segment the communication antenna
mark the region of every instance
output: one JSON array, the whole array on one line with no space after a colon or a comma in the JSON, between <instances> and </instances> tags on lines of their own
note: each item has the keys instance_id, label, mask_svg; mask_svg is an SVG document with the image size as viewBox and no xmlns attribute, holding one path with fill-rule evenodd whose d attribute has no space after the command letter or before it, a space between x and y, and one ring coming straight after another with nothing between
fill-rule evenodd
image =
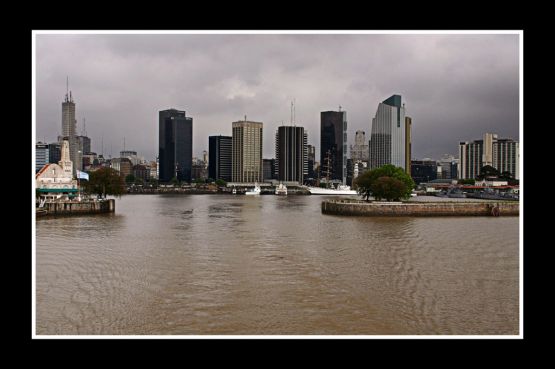
<instances>
[{"instance_id":1,"label":"communication antenna","mask_svg":"<svg viewBox=\"0 0 555 369\"><path fill-rule=\"evenodd\" d=\"M66 74L66 97L65 95L66 99L66 102L68 102L69 91L68 86L68 77Z\"/></svg>"},{"instance_id":2,"label":"communication antenna","mask_svg":"<svg viewBox=\"0 0 555 369\"><path fill-rule=\"evenodd\" d=\"M104 158L103 151L103 133L101 136L101 154Z\"/></svg>"},{"instance_id":3,"label":"communication antenna","mask_svg":"<svg viewBox=\"0 0 555 369\"><path fill-rule=\"evenodd\" d=\"M86 127L86 122L84 117L83 119L83 131L82 135L85 136L87 136Z\"/></svg>"},{"instance_id":4,"label":"communication antenna","mask_svg":"<svg viewBox=\"0 0 555 369\"><path fill-rule=\"evenodd\" d=\"M123 151L125 151L125 136L123 139Z\"/></svg>"},{"instance_id":5,"label":"communication antenna","mask_svg":"<svg viewBox=\"0 0 555 369\"><path fill-rule=\"evenodd\" d=\"M296 100L294 97L293 104L293 124L295 127L296 123L296 110L295 108Z\"/></svg>"},{"instance_id":6,"label":"communication antenna","mask_svg":"<svg viewBox=\"0 0 555 369\"><path fill-rule=\"evenodd\" d=\"M293 101L291 101L291 120L290 124L293 125Z\"/></svg>"},{"instance_id":7,"label":"communication antenna","mask_svg":"<svg viewBox=\"0 0 555 369\"><path fill-rule=\"evenodd\" d=\"M339 106L339 112L341 112L341 108L342 108L340 104Z\"/></svg>"},{"instance_id":8,"label":"communication antenna","mask_svg":"<svg viewBox=\"0 0 555 369\"><path fill-rule=\"evenodd\" d=\"M247 115L244 116L244 120L246 123L247 119Z\"/></svg>"}]
</instances>

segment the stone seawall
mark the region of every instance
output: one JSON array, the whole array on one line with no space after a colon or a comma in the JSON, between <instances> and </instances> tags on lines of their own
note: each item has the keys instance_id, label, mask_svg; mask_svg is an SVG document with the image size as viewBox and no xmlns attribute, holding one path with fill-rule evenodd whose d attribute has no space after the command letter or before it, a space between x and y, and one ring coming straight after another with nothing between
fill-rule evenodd
<instances>
[{"instance_id":1,"label":"stone seawall","mask_svg":"<svg viewBox=\"0 0 555 369\"><path fill-rule=\"evenodd\" d=\"M322 202L322 213L336 215L367 216L519 216L519 202L445 202L423 203L387 203L371 202L367 203L344 200L328 200Z\"/></svg>"},{"instance_id":2,"label":"stone seawall","mask_svg":"<svg viewBox=\"0 0 555 369\"><path fill-rule=\"evenodd\" d=\"M105 199L107 200L95 201L75 201L55 202L45 203L43 208L47 210L47 215L69 215L86 214L109 213L115 211L115 199Z\"/></svg>"}]
</instances>

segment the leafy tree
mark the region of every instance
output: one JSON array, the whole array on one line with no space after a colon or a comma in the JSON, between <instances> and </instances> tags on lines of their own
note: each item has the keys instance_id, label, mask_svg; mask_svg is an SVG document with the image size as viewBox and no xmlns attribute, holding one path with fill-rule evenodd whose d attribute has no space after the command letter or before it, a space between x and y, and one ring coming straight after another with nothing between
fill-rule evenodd
<instances>
[{"instance_id":1,"label":"leafy tree","mask_svg":"<svg viewBox=\"0 0 555 369\"><path fill-rule=\"evenodd\" d=\"M214 179L212 178L207 178L206 181L206 183L213 183L214 181Z\"/></svg>"},{"instance_id":2,"label":"leafy tree","mask_svg":"<svg viewBox=\"0 0 555 369\"><path fill-rule=\"evenodd\" d=\"M219 179L215 181L216 185L221 186L219 187L223 187L227 185L227 182L221 179Z\"/></svg>"},{"instance_id":3,"label":"leafy tree","mask_svg":"<svg viewBox=\"0 0 555 369\"><path fill-rule=\"evenodd\" d=\"M387 201L398 200L405 196L407 185L401 181L395 178L391 177L385 177L380 177L371 184L372 193L376 200L380 200L384 197Z\"/></svg>"},{"instance_id":4,"label":"leafy tree","mask_svg":"<svg viewBox=\"0 0 555 369\"><path fill-rule=\"evenodd\" d=\"M475 180L473 179L460 179L459 181L458 179L458 184L467 185L475 185Z\"/></svg>"},{"instance_id":5,"label":"leafy tree","mask_svg":"<svg viewBox=\"0 0 555 369\"><path fill-rule=\"evenodd\" d=\"M144 182L143 178L139 177L136 177L135 180L135 184L138 185L143 185L144 183Z\"/></svg>"},{"instance_id":6,"label":"leafy tree","mask_svg":"<svg viewBox=\"0 0 555 369\"><path fill-rule=\"evenodd\" d=\"M479 180L481 180L487 177L495 177L499 176L499 171L495 168L493 166L487 165L485 166L484 166L480 169L480 173L476 178Z\"/></svg>"},{"instance_id":7,"label":"leafy tree","mask_svg":"<svg viewBox=\"0 0 555 369\"><path fill-rule=\"evenodd\" d=\"M354 181L354 188L355 186L359 195L364 197L367 202L372 194L372 192L371 188L373 181L372 183L372 179L370 176L370 171L368 171L363 174L359 175Z\"/></svg>"},{"instance_id":8,"label":"leafy tree","mask_svg":"<svg viewBox=\"0 0 555 369\"><path fill-rule=\"evenodd\" d=\"M135 176L132 174L130 174L125 177L125 181L127 184L131 184L131 183L135 182Z\"/></svg>"},{"instance_id":9,"label":"leafy tree","mask_svg":"<svg viewBox=\"0 0 555 369\"><path fill-rule=\"evenodd\" d=\"M122 176L120 176L119 172L110 167L104 167L90 173L89 180L81 182L87 193L94 194L98 194L105 198L108 195L121 196L124 192L125 188L125 184Z\"/></svg>"},{"instance_id":10,"label":"leafy tree","mask_svg":"<svg viewBox=\"0 0 555 369\"><path fill-rule=\"evenodd\" d=\"M519 184L519 180L515 179L513 175L509 171L505 171L501 173L498 178L502 180L506 180L507 181L509 185L517 185Z\"/></svg>"},{"instance_id":11,"label":"leafy tree","mask_svg":"<svg viewBox=\"0 0 555 369\"><path fill-rule=\"evenodd\" d=\"M170 181L171 184L174 185L179 185L180 183L181 182L177 179L178 178L174 176Z\"/></svg>"},{"instance_id":12,"label":"leafy tree","mask_svg":"<svg viewBox=\"0 0 555 369\"><path fill-rule=\"evenodd\" d=\"M197 184L204 184L205 182L205 180L201 178L196 178L198 179L195 179L194 183Z\"/></svg>"},{"instance_id":13,"label":"leafy tree","mask_svg":"<svg viewBox=\"0 0 555 369\"><path fill-rule=\"evenodd\" d=\"M413 180L410 175L407 174L403 168L388 164L378 168L367 171L358 176L355 180L355 186L356 184L358 194L365 197L366 202L373 193L373 186L380 177L388 177L393 178L401 182L403 185L400 195L394 198L409 198L411 193L415 185ZM392 190L398 188L399 186L397 182L388 181L381 180L379 189L389 186Z\"/></svg>"}]
</instances>

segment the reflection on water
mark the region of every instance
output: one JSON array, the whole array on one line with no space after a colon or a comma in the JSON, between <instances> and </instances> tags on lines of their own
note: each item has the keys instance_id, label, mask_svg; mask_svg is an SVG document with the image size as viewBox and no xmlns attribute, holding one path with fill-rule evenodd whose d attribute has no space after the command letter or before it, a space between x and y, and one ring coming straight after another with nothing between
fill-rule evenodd
<instances>
[{"instance_id":1,"label":"reflection on water","mask_svg":"<svg viewBox=\"0 0 555 369\"><path fill-rule=\"evenodd\" d=\"M518 217L374 218L321 215L320 204L323 198L314 196L263 196L255 197L224 195L135 195L118 198L115 214L107 215L40 219L37 223L37 334L518 334Z\"/></svg>"}]
</instances>

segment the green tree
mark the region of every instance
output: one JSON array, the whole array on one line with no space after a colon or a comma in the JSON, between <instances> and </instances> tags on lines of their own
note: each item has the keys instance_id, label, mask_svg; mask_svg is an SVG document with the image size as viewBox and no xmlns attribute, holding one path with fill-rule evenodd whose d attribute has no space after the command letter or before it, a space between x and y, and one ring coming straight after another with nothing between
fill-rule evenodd
<instances>
[{"instance_id":1,"label":"green tree","mask_svg":"<svg viewBox=\"0 0 555 369\"><path fill-rule=\"evenodd\" d=\"M180 183L181 182L177 179L178 178L174 176L170 181L171 184L175 186L179 185Z\"/></svg>"},{"instance_id":2,"label":"green tree","mask_svg":"<svg viewBox=\"0 0 555 369\"><path fill-rule=\"evenodd\" d=\"M410 175L407 174L403 168L388 164L378 168L367 171L358 176L355 180L355 184L358 194L365 197L365 200L368 201L369 197L373 195L373 186L379 178L386 177L394 178L395 179L403 184L403 188L398 188L399 184L396 182L381 180L380 182L380 186L375 188L385 188L387 184L393 192L393 189L401 191L399 195L394 198L408 198L415 186L414 182ZM386 198L388 197L384 196L382 197Z\"/></svg>"},{"instance_id":3,"label":"green tree","mask_svg":"<svg viewBox=\"0 0 555 369\"><path fill-rule=\"evenodd\" d=\"M119 172L111 168L104 167L90 173L89 181L83 181L81 182L87 193L92 194L98 194L105 198L108 195L121 196L125 190L125 184L122 176L120 176Z\"/></svg>"},{"instance_id":4,"label":"green tree","mask_svg":"<svg viewBox=\"0 0 555 369\"><path fill-rule=\"evenodd\" d=\"M221 179L219 179L215 181L216 185L221 186L219 187L223 187L227 185L227 182Z\"/></svg>"},{"instance_id":5,"label":"green tree","mask_svg":"<svg viewBox=\"0 0 555 369\"><path fill-rule=\"evenodd\" d=\"M475 180L473 179L460 179L459 181L458 179L458 184L465 185L475 185Z\"/></svg>"},{"instance_id":6,"label":"green tree","mask_svg":"<svg viewBox=\"0 0 555 369\"><path fill-rule=\"evenodd\" d=\"M135 182L136 185L144 185L144 181L143 178L139 177L136 177L134 182Z\"/></svg>"},{"instance_id":7,"label":"green tree","mask_svg":"<svg viewBox=\"0 0 555 369\"><path fill-rule=\"evenodd\" d=\"M371 190L373 195L376 200L380 200L384 198L388 201L398 200L403 197L406 197L405 193L407 188L406 184L399 180L395 178L391 177L380 177L371 184Z\"/></svg>"},{"instance_id":8,"label":"green tree","mask_svg":"<svg viewBox=\"0 0 555 369\"><path fill-rule=\"evenodd\" d=\"M135 182L135 176L132 174L130 174L125 177L125 181L127 184L131 184L131 183Z\"/></svg>"},{"instance_id":9,"label":"green tree","mask_svg":"<svg viewBox=\"0 0 555 369\"><path fill-rule=\"evenodd\" d=\"M499 171L495 168L493 166L487 165L485 166L484 166L480 169L480 173L476 178L476 179L481 180L487 177L498 177L499 175Z\"/></svg>"},{"instance_id":10,"label":"green tree","mask_svg":"<svg viewBox=\"0 0 555 369\"><path fill-rule=\"evenodd\" d=\"M519 180L515 179L513 175L509 171L505 171L501 173L498 178L502 180L506 180L507 181L509 185L517 185L519 184Z\"/></svg>"}]
</instances>

